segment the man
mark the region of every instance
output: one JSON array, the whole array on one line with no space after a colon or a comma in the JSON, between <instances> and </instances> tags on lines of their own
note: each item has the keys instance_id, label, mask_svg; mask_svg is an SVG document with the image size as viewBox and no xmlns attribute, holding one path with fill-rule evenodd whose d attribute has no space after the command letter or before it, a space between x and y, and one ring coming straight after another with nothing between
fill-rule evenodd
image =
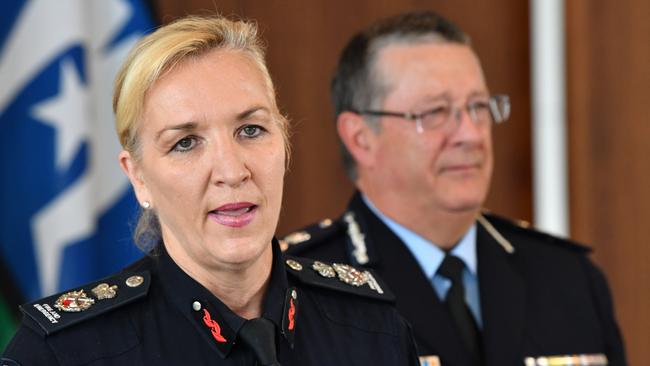
<instances>
[{"instance_id":1,"label":"man","mask_svg":"<svg viewBox=\"0 0 650 366\"><path fill-rule=\"evenodd\" d=\"M334 262L346 262L375 269L397 295L397 307L413 326L423 365L606 365L626 365L621 336L614 318L611 298L604 276L587 257L588 248L524 228L506 220L480 212L489 188L493 164L491 126L508 118L510 101L504 96L490 96L478 58L464 33L450 22L431 12L417 12L382 20L355 36L344 49L331 87L338 129L349 174L359 190L352 198L348 210L337 221L326 220L284 238L289 253Z\"/></svg>"}]
</instances>

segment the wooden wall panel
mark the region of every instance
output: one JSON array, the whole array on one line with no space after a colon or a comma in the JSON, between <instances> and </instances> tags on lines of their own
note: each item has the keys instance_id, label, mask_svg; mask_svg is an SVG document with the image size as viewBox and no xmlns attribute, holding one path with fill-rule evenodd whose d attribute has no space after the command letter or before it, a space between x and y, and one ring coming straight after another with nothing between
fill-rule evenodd
<instances>
[{"instance_id":1,"label":"wooden wall panel","mask_svg":"<svg viewBox=\"0 0 650 366\"><path fill-rule=\"evenodd\" d=\"M623 328L631 365L646 365L650 338L650 245L650 158L650 124L648 118L650 95L650 3L645 0L633 0L616 2L573 0L567 2L568 97L570 157L570 184L572 234L576 239L590 243L595 249L594 257L607 274L614 294L619 320Z\"/></svg>"},{"instance_id":2,"label":"wooden wall panel","mask_svg":"<svg viewBox=\"0 0 650 366\"><path fill-rule=\"evenodd\" d=\"M353 189L346 176L339 161L337 139L329 99L329 81L340 51L353 34L376 19L412 9L433 9L441 12L456 22L471 35L477 52L482 60L489 84L494 91L510 94L514 104L512 121L496 128L494 133L496 156L494 183L486 205L493 211L514 217L531 219L530 123L529 118L530 110L528 72L528 10L526 2L515 0L502 0L486 2L472 0L438 1L368 1L302 1L298 0L276 1L230 1L196 0L188 1L158 0L158 15L165 22L189 13L203 13L217 9L224 14L233 14L257 20L268 45L268 64L275 81L282 110L288 114L293 123L293 162L286 182L284 207L278 232L283 233L325 217L335 217L343 210Z\"/></svg>"}]
</instances>

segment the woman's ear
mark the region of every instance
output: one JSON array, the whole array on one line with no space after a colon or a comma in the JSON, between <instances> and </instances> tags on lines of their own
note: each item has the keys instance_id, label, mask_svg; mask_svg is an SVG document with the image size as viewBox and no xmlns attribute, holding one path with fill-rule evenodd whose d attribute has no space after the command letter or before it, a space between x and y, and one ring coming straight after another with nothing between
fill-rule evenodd
<instances>
[{"instance_id":1,"label":"woman's ear","mask_svg":"<svg viewBox=\"0 0 650 366\"><path fill-rule=\"evenodd\" d=\"M375 157L375 147L376 133L363 119L359 114L347 111L339 114L337 121L337 129L340 139L354 159L358 168L368 167L374 165Z\"/></svg>"},{"instance_id":2,"label":"woman's ear","mask_svg":"<svg viewBox=\"0 0 650 366\"><path fill-rule=\"evenodd\" d=\"M144 181L140 165L134 158L131 153L123 149L118 156L120 166L127 176L131 183L137 198L141 206L145 206L146 201L150 207L153 205L152 199Z\"/></svg>"}]
</instances>

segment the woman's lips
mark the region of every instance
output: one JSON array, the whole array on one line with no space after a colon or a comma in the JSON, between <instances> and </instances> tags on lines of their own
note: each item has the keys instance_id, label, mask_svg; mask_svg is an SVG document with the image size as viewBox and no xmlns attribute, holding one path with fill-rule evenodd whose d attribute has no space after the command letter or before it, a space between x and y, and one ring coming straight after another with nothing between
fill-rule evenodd
<instances>
[{"instance_id":1,"label":"woman's lips","mask_svg":"<svg viewBox=\"0 0 650 366\"><path fill-rule=\"evenodd\" d=\"M248 202L240 202L236 203L231 203L223 205L209 213L208 216L216 222L225 226L239 228L248 225L255 217L258 206Z\"/></svg>"}]
</instances>

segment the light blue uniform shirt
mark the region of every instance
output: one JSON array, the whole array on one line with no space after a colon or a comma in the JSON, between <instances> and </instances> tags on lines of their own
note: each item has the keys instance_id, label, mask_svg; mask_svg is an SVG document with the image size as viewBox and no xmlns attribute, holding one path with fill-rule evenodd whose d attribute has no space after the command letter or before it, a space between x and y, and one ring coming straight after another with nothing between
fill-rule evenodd
<instances>
[{"instance_id":1,"label":"light blue uniform shirt","mask_svg":"<svg viewBox=\"0 0 650 366\"><path fill-rule=\"evenodd\" d=\"M452 282L436 273L444 258L445 252L434 244L389 218L379 211L366 196L362 195L363 200L373 213L379 217L405 244L419 263L424 273L430 280L440 300L444 300ZM460 258L466 266L463 272L463 282L465 289L465 296L466 302L478 325L482 329L482 319L480 307L479 287L477 271L476 238L476 225L472 225L457 245L452 249L450 253Z\"/></svg>"}]
</instances>

